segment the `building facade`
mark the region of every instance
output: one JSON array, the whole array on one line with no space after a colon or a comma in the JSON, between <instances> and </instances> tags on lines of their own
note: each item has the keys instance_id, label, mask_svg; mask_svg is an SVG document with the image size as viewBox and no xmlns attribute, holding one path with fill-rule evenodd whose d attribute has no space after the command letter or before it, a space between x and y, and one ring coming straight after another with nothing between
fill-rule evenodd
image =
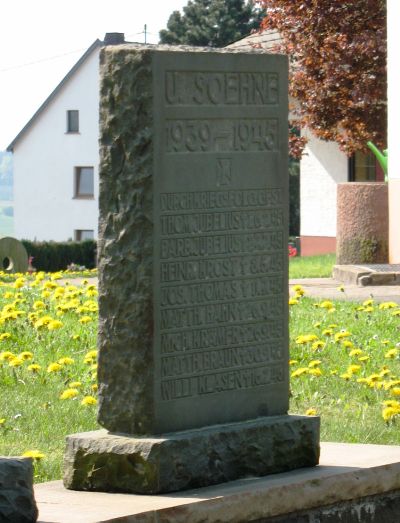
<instances>
[{"instance_id":1,"label":"building facade","mask_svg":"<svg viewBox=\"0 0 400 523\"><path fill-rule=\"evenodd\" d=\"M99 180L98 175L99 153L98 142L99 128L99 53L101 46L125 41L120 33L111 33L106 35L105 41L96 40L46 100L6 150L12 151L14 158L14 236L19 239L25 239L41 241L50 240L60 241L92 239L97 238L98 220L98 194Z\"/></svg>"}]
</instances>

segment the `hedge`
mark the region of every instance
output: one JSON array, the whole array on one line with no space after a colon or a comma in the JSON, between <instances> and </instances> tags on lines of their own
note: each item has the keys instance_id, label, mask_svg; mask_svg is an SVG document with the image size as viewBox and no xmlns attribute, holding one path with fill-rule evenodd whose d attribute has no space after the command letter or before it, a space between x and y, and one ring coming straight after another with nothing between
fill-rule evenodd
<instances>
[{"instance_id":1,"label":"hedge","mask_svg":"<svg viewBox=\"0 0 400 523\"><path fill-rule=\"evenodd\" d=\"M34 242L27 240L21 240L26 249L29 256L33 257L32 265L38 270L49 272L64 270L72 263L80 266L84 266L88 269L93 269L96 265L96 241L92 240L60 242L51 241L45 242Z\"/></svg>"}]
</instances>

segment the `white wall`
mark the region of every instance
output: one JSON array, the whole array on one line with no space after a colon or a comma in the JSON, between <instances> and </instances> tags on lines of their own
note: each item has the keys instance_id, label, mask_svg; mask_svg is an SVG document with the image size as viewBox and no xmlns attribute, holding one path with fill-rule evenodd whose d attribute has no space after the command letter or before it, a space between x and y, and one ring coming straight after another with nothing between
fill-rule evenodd
<instances>
[{"instance_id":1,"label":"white wall","mask_svg":"<svg viewBox=\"0 0 400 523\"><path fill-rule=\"evenodd\" d=\"M98 171L99 155L98 150L99 80L98 49L96 49L74 74L15 146L14 152L14 232L17 239L65 241L74 237L74 230L94 230L94 236L97 237L98 208ZM74 166L94 166L94 200L74 199ZM79 109L80 134L66 134L66 111Z\"/></svg>"},{"instance_id":2,"label":"white wall","mask_svg":"<svg viewBox=\"0 0 400 523\"><path fill-rule=\"evenodd\" d=\"M348 160L346 155L340 151L337 143L321 141L310 134L305 134L309 139L300 167L300 232L301 236L317 236L336 237L336 189L338 183L347 182L348 170Z\"/></svg>"},{"instance_id":3,"label":"white wall","mask_svg":"<svg viewBox=\"0 0 400 523\"><path fill-rule=\"evenodd\" d=\"M400 4L399 0L388 0L387 5L388 35L388 145L389 159L388 172L389 182L388 186L389 212L389 262L399 264L400 262L400 237L399 233L400 229L400 134L399 130L400 114L400 73L399 62L400 34L399 30L400 12Z\"/></svg>"}]
</instances>

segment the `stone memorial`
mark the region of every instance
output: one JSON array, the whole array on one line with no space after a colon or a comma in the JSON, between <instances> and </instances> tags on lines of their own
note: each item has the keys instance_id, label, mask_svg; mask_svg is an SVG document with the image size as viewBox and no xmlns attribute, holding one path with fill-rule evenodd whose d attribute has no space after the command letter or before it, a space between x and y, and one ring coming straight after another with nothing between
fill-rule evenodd
<instances>
[{"instance_id":1,"label":"stone memorial","mask_svg":"<svg viewBox=\"0 0 400 523\"><path fill-rule=\"evenodd\" d=\"M99 263L99 422L106 430L68 436L63 484L73 489L155 493L198 487L251 475L260 475L318 464L319 449L319 418L288 415L288 286L287 59L283 56L217 50L124 45L101 50L101 140Z\"/></svg>"}]
</instances>

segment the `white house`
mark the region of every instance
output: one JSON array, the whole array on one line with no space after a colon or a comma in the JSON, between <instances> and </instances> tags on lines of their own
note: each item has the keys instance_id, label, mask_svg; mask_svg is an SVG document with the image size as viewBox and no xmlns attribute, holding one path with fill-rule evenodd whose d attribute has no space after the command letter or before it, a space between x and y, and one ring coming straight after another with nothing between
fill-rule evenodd
<instances>
[{"instance_id":1,"label":"white house","mask_svg":"<svg viewBox=\"0 0 400 523\"><path fill-rule=\"evenodd\" d=\"M107 33L104 42L96 40L69 72L7 148L14 155L14 234L17 239L65 241L69 239L82 240L97 237L98 207L99 121L99 51L101 46L122 43L124 38L122 33Z\"/></svg>"},{"instance_id":2,"label":"white house","mask_svg":"<svg viewBox=\"0 0 400 523\"><path fill-rule=\"evenodd\" d=\"M367 181L383 180L383 173L373 154L356 153L352 158L348 158L339 148L336 143L323 141L308 133L308 142L300 164L300 242L302 255L322 254L336 251L336 192L337 184L349 181ZM227 47L245 50L254 47L261 47L267 52L274 52L274 48L280 39L278 31L266 31L262 33L255 33Z\"/></svg>"}]
</instances>

